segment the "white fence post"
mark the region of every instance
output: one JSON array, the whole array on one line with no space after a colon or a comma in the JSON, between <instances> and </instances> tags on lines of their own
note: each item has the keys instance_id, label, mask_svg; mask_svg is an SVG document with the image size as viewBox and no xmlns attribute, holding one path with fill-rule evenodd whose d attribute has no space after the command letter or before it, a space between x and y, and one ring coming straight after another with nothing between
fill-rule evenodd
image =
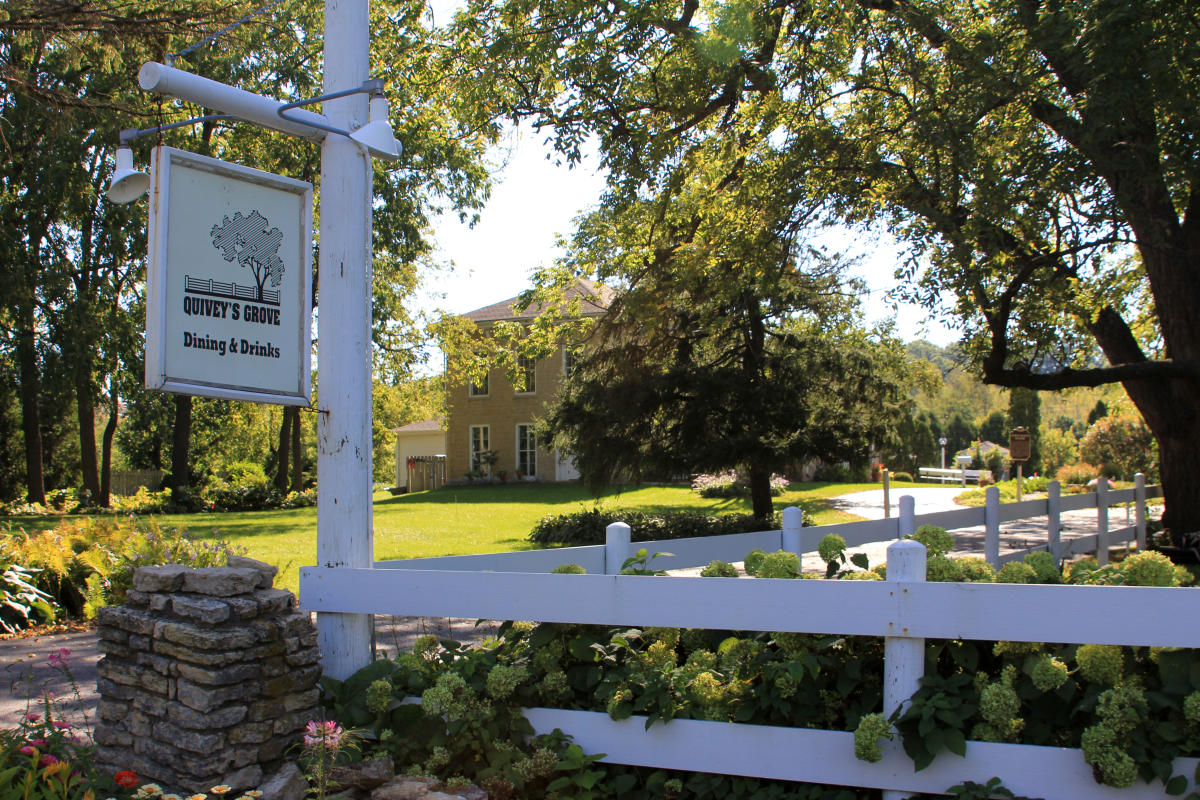
<instances>
[{"instance_id":1,"label":"white fence post","mask_svg":"<svg viewBox=\"0 0 1200 800\"><path fill-rule=\"evenodd\" d=\"M883 714L888 717L917 691L924 673L924 639L899 636L885 638L885 648ZM899 540L887 548L887 580L897 584L893 590L894 597L908 592L903 583L924 582L926 575L926 548L921 543L911 540ZM912 527L913 497L905 496L901 498L901 532L904 533L904 520L908 519L908 528ZM882 794L883 800L902 800L911 794L905 791L885 790ZM894 625L902 634L905 630L904 619L899 619ZM903 603L898 596L897 608L904 609Z\"/></svg>"},{"instance_id":2,"label":"white fence post","mask_svg":"<svg viewBox=\"0 0 1200 800\"><path fill-rule=\"evenodd\" d=\"M915 499L910 495L903 495L899 500L898 538L901 539L911 536L915 533Z\"/></svg>"},{"instance_id":3,"label":"white fence post","mask_svg":"<svg viewBox=\"0 0 1200 800\"><path fill-rule=\"evenodd\" d=\"M801 508L791 506L784 509L782 513L782 538L781 545L783 550L796 553L802 560L804 552L803 529L803 516Z\"/></svg>"},{"instance_id":4,"label":"white fence post","mask_svg":"<svg viewBox=\"0 0 1200 800\"><path fill-rule=\"evenodd\" d=\"M1147 520L1145 475L1139 472L1135 474L1135 525L1137 545L1139 550L1145 550L1147 546Z\"/></svg>"},{"instance_id":5,"label":"white fence post","mask_svg":"<svg viewBox=\"0 0 1200 800\"><path fill-rule=\"evenodd\" d=\"M1061 488L1058 480L1050 481L1047 487L1048 495L1047 508L1048 550L1054 559L1056 565L1061 566Z\"/></svg>"},{"instance_id":6,"label":"white fence post","mask_svg":"<svg viewBox=\"0 0 1200 800\"><path fill-rule=\"evenodd\" d=\"M890 504L890 473L888 469L884 468L882 472L883 500L884 518L890 518L891 513Z\"/></svg>"},{"instance_id":7,"label":"white fence post","mask_svg":"<svg viewBox=\"0 0 1200 800\"><path fill-rule=\"evenodd\" d=\"M999 521L1000 501L998 488L994 486L988 486L985 493L985 560L995 569L999 570L999 538L1000 532Z\"/></svg>"},{"instance_id":8,"label":"white fence post","mask_svg":"<svg viewBox=\"0 0 1200 800\"><path fill-rule=\"evenodd\" d=\"M1108 479L1101 475L1097 480L1096 492L1097 512L1097 549L1096 556L1097 562L1101 567L1109 562L1108 507Z\"/></svg>"},{"instance_id":9,"label":"white fence post","mask_svg":"<svg viewBox=\"0 0 1200 800\"><path fill-rule=\"evenodd\" d=\"M605 574L614 575L620 574L624 561L631 556L631 529L629 525L621 522L616 522L607 526L606 531L605 554Z\"/></svg>"}]
</instances>

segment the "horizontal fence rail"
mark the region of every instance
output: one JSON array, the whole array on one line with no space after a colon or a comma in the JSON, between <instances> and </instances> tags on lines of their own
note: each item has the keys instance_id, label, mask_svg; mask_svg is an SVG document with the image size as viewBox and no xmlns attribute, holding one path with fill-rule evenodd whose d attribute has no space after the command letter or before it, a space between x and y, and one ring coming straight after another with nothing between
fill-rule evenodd
<instances>
[{"instance_id":1,"label":"horizontal fence rail","mask_svg":"<svg viewBox=\"0 0 1200 800\"><path fill-rule=\"evenodd\" d=\"M569 732L586 753L606 753L605 761L629 765L883 789L936 794L964 781L986 782L991 776L1002 776L1006 787L1016 795L1045 798L1116 800L1161 800L1164 796L1162 783L1138 784L1123 790L1096 784L1078 749L969 741L966 759L945 752L923 771L916 772L898 742L881 742L884 758L874 764L855 759L853 733L680 719L646 729L644 716L614 722L606 713L542 708L533 708L524 713L539 735L558 729ZM1192 775L1200 759L1182 758L1175 761L1176 772Z\"/></svg>"},{"instance_id":2,"label":"horizontal fence rail","mask_svg":"<svg viewBox=\"0 0 1200 800\"><path fill-rule=\"evenodd\" d=\"M563 623L650 626L931 638L1200 647L1200 625L1181 629L1174 620L1200 617L1200 591L1180 591L1172 588L875 581L837 581L582 575L302 567L301 592L305 609L323 612L527 620Z\"/></svg>"},{"instance_id":3,"label":"horizontal fence rail","mask_svg":"<svg viewBox=\"0 0 1200 800\"><path fill-rule=\"evenodd\" d=\"M713 559L740 560L748 550L810 552L827 532L839 533L851 547L911 534L920 523L955 529L987 526L989 561L1000 561L993 539L1000 522L1047 516L1047 548L1059 555L1099 548L1100 561L1114 541L1145 540L1145 500L1160 493L1139 477L1134 490L1110 491L1102 481L1095 494L1059 498L1055 483L1048 498L1001 506L993 486L985 507L914 516L912 497L902 497L898 518L803 529L798 509L785 510L782 530L632 544L628 525L610 524L605 545L510 553L379 562L374 569L308 566L300 570L301 606L320 613L393 614L579 623L875 636L885 637L884 713L895 709L916 690L924 665L924 639L934 638L1200 648L1200 627L1176 625L1176 620L1200 617L1200 591L1147 587L925 582L923 546L903 540L888 546L888 581L829 581L635 576L616 574L635 548L676 554L654 560L654 567L700 566ZM874 765L854 759L853 733L680 719L646 730L644 717L616 722L603 713L533 707L525 714L539 734L562 728L588 753L603 753L613 763L883 789L886 800L917 792L941 793L954 784L999 776L1012 792L1055 800L1163 797L1164 787L1158 782L1117 790L1097 784L1079 749L969 741L965 759L945 752L918 774L897 742L884 743L885 758ZM1056 536L1060 512L1096 508L1098 533L1059 543ZM1136 501L1137 524L1109 531L1108 507ZM581 564L589 574L548 574L565 562ZM1174 772L1192 775L1198 759L1177 759Z\"/></svg>"}]
</instances>

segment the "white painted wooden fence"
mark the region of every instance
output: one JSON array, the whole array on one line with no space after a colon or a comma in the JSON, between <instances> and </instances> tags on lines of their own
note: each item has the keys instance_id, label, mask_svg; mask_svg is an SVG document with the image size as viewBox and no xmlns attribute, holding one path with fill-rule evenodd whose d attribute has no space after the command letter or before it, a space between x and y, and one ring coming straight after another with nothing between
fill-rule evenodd
<instances>
[{"instance_id":1,"label":"white painted wooden fence","mask_svg":"<svg viewBox=\"0 0 1200 800\"><path fill-rule=\"evenodd\" d=\"M953 583L925 583L923 554L915 542L897 542L888 547L889 581L818 581L622 576L615 574L631 550L628 525L612 524L606 545L526 552L377 563L375 569L301 568L301 606L320 612L466 617L589 624L659 626L885 636L884 711L893 709L914 691L923 667L923 638L1200 647L1200 627L1176 624L1200 616L1200 591L1163 588ZM678 719L646 730L644 717L616 722L603 713L536 708L526 714L539 733L561 728L589 753L604 753L614 763L884 789L889 799L917 792L937 793L965 780L983 782L998 775L1014 793L1052 799L1164 797L1160 782L1118 790L1098 785L1077 749L969 742L965 759L943 752L928 769L916 773L897 742L887 745L884 760L873 765L854 759L852 733ZM1049 517L1048 548L1055 549L1056 513L1065 509L1096 507L1100 526L1095 543L1144 538L1144 497L1156 495L1139 480L1137 489L1052 499L914 516L912 497L902 497L900 518L801 529L798 509L785 510L783 530L635 545L677 554L656 560L654 566L697 566L716 558L736 562L750 549L808 551L829 531L842 535L850 546L899 537L926 523L956 528L1036 516ZM1107 531L1107 505L1138 501L1137 524L1118 531ZM590 575L547 574L562 563L581 563ZM1199 760L1178 759L1175 772L1191 776Z\"/></svg>"}]
</instances>

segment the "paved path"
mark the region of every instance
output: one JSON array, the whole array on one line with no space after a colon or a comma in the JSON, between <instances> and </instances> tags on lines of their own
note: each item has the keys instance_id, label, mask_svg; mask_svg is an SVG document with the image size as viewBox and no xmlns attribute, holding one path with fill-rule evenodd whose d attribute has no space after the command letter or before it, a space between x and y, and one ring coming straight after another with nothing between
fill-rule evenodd
<instances>
[{"instance_id":1,"label":"paved path","mask_svg":"<svg viewBox=\"0 0 1200 800\"><path fill-rule=\"evenodd\" d=\"M49 691L76 720L84 712L92 719L97 698L95 664L100 655L95 630L75 631L5 639L0 640L0 728L12 728L31 707L37 711L44 691ZM495 625L475 626L475 620L381 616L376 618L376 649L389 655L409 651L418 635L430 634L462 640L478 639L495 632ZM899 496L910 493L914 498L917 514L956 509L953 499L962 488L924 487L890 492L894 515L898 513ZM1046 543L1045 518L1004 524L1000 554ZM883 494L881 488L830 499L834 506L867 519L883 518ZM1095 533L1096 511L1065 512L1062 517L1064 539ZM983 556L984 532L981 527L954 532L957 554ZM865 552L872 566L886 562L887 541L852 548L852 552ZM61 671L50 666L49 657L64 649L71 651L68 662L75 680L75 687ZM803 566L806 571L823 571L824 564L815 553L805 556ZM1111 527L1125 526L1123 511L1112 509ZM700 570L681 570L680 574L696 573Z\"/></svg>"}]
</instances>

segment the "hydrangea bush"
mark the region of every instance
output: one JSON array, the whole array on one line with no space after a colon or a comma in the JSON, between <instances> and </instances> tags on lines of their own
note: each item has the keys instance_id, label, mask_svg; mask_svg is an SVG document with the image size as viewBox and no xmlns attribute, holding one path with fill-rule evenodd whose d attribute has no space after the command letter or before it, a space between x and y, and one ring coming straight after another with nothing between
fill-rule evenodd
<instances>
[{"instance_id":1,"label":"hydrangea bush","mask_svg":"<svg viewBox=\"0 0 1200 800\"><path fill-rule=\"evenodd\" d=\"M364 727L364 748L389 755L408 772L479 783L495 798L582 796L566 791L586 783L589 797L742 797L867 798L871 792L596 763L562 736L533 739L520 707L548 707L602 711L619 720L641 714L653 725L684 718L854 731L855 755L869 761L882 757L881 742L896 737L919 769L946 750L962 754L969 739L1081 748L1100 782L1119 787L1136 778L1160 778L1176 789L1182 777L1170 775L1172 758L1200 754L1200 654L1187 650L1021 642L927 641L927 677L903 711L888 718L882 715L883 643L882 638L723 630L617 627L506 622L495 638L473 648L426 636L411 653L375 663L343 683L325 681L329 709L346 723ZM1189 579L1148 552L1102 569L1092 564L1060 571L1038 553L1017 564L1025 569L996 573L981 560L949 558L945 530L927 529L916 536L927 544L930 580L995 581L1007 575L1024 582L1177 585ZM754 551L745 557L746 574L775 579L801 578L795 553ZM832 579L879 578L884 570L845 570L846 544L832 536L821 543L820 555L837 568ZM954 786L960 797L991 796L998 783ZM718 560L700 573L709 577L734 577L736 569Z\"/></svg>"}]
</instances>

